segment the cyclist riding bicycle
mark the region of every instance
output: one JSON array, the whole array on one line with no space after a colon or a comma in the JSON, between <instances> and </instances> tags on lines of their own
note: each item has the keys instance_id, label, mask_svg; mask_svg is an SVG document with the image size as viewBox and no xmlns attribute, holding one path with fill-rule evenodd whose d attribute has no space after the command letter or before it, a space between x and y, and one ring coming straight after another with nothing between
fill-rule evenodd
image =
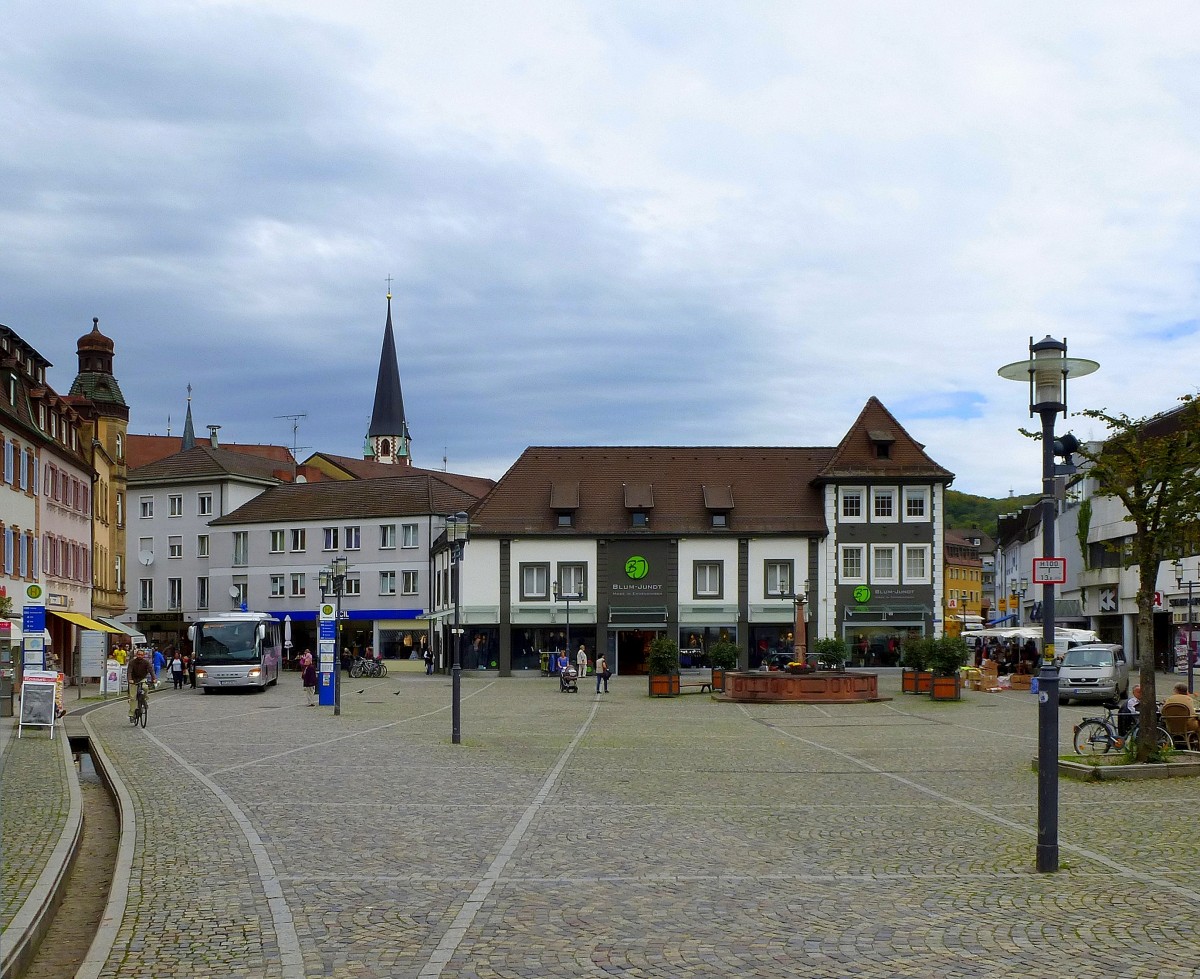
<instances>
[{"instance_id":1,"label":"cyclist riding bicycle","mask_svg":"<svg viewBox=\"0 0 1200 979\"><path fill-rule=\"evenodd\" d=\"M138 649L135 658L130 662L128 672L128 689L127 693L130 719L134 719L137 703L137 695L139 687L146 690L148 678L152 673L152 666L150 662L145 656L144 650Z\"/></svg>"}]
</instances>

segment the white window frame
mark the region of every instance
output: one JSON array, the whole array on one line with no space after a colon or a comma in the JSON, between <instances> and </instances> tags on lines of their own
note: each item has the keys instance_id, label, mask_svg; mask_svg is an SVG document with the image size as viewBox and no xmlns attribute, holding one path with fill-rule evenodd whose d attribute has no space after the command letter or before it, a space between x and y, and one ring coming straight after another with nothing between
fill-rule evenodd
<instances>
[{"instance_id":1,"label":"white window frame","mask_svg":"<svg viewBox=\"0 0 1200 979\"><path fill-rule=\"evenodd\" d=\"M232 536L233 538L233 557L232 562L234 566L242 567L248 565L249 550L248 531L235 531Z\"/></svg>"},{"instance_id":2,"label":"white window frame","mask_svg":"<svg viewBox=\"0 0 1200 979\"><path fill-rule=\"evenodd\" d=\"M154 498L151 496L144 496L139 498L139 510L141 519L152 519L154 516Z\"/></svg>"},{"instance_id":3,"label":"white window frame","mask_svg":"<svg viewBox=\"0 0 1200 979\"><path fill-rule=\"evenodd\" d=\"M340 548L338 547L339 535L339 527L323 527L323 551L336 551Z\"/></svg>"},{"instance_id":4,"label":"white window frame","mask_svg":"<svg viewBox=\"0 0 1200 979\"><path fill-rule=\"evenodd\" d=\"M359 526L346 526L344 529L344 549L348 551L358 551L361 547L361 530Z\"/></svg>"},{"instance_id":5,"label":"white window frame","mask_svg":"<svg viewBox=\"0 0 1200 979\"><path fill-rule=\"evenodd\" d=\"M271 598L282 598L286 597L286 580L284 574L271 574L269 582L269 594Z\"/></svg>"},{"instance_id":6,"label":"white window frame","mask_svg":"<svg viewBox=\"0 0 1200 979\"><path fill-rule=\"evenodd\" d=\"M406 549L418 548L419 544L419 525L416 523L406 523L401 523L401 548Z\"/></svg>"},{"instance_id":7,"label":"white window frame","mask_svg":"<svg viewBox=\"0 0 1200 979\"><path fill-rule=\"evenodd\" d=\"M894 544L871 544L871 583L876 584L899 584L898 546ZM885 573L879 568L882 555L886 555L890 566L890 573Z\"/></svg>"},{"instance_id":8,"label":"white window frame","mask_svg":"<svg viewBox=\"0 0 1200 979\"><path fill-rule=\"evenodd\" d=\"M306 594L306 574L302 572L290 574L290 591L291 597L304 597Z\"/></svg>"},{"instance_id":9,"label":"white window frame","mask_svg":"<svg viewBox=\"0 0 1200 979\"><path fill-rule=\"evenodd\" d=\"M352 575L345 577L343 594L346 596L356 596L361 595L361 578L356 574Z\"/></svg>"},{"instance_id":10,"label":"white window frame","mask_svg":"<svg viewBox=\"0 0 1200 979\"><path fill-rule=\"evenodd\" d=\"M284 553L286 544L287 536L286 531L282 529L273 529L269 531L270 537L269 554Z\"/></svg>"},{"instance_id":11,"label":"white window frame","mask_svg":"<svg viewBox=\"0 0 1200 979\"><path fill-rule=\"evenodd\" d=\"M391 550L396 548L396 524L386 524L384 525L379 525L380 537L380 542L379 546L381 550Z\"/></svg>"},{"instance_id":12,"label":"white window frame","mask_svg":"<svg viewBox=\"0 0 1200 979\"><path fill-rule=\"evenodd\" d=\"M586 564L581 562L562 562L557 565L556 572L560 596L567 595L573 596L572 600L584 600L587 596L586 573Z\"/></svg>"},{"instance_id":13,"label":"white window frame","mask_svg":"<svg viewBox=\"0 0 1200 979\"><path fill-rule=\"evenodd\" d=\"M306 550L306 528L291 528L289 536L289 541L290 545L289 550L292 553L304 553Z\"/></svg>"},{"instance_id":14,"label":"white window frame","mask_svg":"<svg viewBox=\"0 0 1200 979\"><path fill-rule=\"evenodd\" d=\"M178 577L171 577L167 579L168 585L168 610L173 611L178 611L182 610L183 598L183 593L182 578Z\"/></svg>"},{"instance_id":15,"label":"white window frame","mask_svg":"<svg viewBox=\"0 0 1200 979\"><path fill-rule=\"evenodd\" d=\"M903 572L905 584L930 584L932 571L931 564L931 544L905 544L903 556ZM920 575L911 575L910 570L910 556L915 552L921 552L924 568L924 573Z\"/></svg>"},{"instance_id":16,"label":"white window frame","mask_svg":"<svg viewBox=\"0 0 1200 979\"><path fill-rule=\"evenodd\" d=\"M897 487L891 486L879 486L871 488L870 499L870 523L896 523L899 521L898 496ZM890 515L879 515L880 503L885 500L889 501Z\"/></svg>"},{"instance_id":17,"label":"white window frame","mask_svg":"<svg viewBox=\"0 0 1200 979\"><path fill-rule=\"evenodd\" d=\"M181 518L183 514L183 498L182 494L170 494L168 497L168 518Z\"/></svg>"},{"instance_id":18,"label":"white window frame","mask_svg":"<svg viewBox=\"0 0 1200 979\"><path fill-rule=\"evenodd\" d=\"M209 558L210 554L210 538L208 534L197 535L197 558Z\"/></svg>"},{"instance_id":19,"label":"white window frame","mask_svg":"<svg viewBox=\"0 0 1200 979\"><path fill-rule=\"evenodd\" d=\"M867 523L867 518L868 495L866 486L846 486L838 488L838 522L845 523ZM847 503L853 499L857 499L858 515L847 514Z\"/></svg>"},{"instance_id":20,"label":"white window frame","mask_svg":"<svg viewBox=\"0 0 1200 979\"><path fill-rule=\"evenodd\" d=\"M198 493L197 504L197 516L210 516L213 514L212 503L212 492Z\"/></svg>"},{"instance_id":21,"label":"white window frame","mask_svg":"<svg viewBox=\"0 0 1200 979\"><path fill-rule=\"evenodd\" d=\"M403 570L401 573L401 595L412 596L417 595L419 591L419 572L416 570Z\"/></svg>"},{"instance_id":22,"label":"white window frame","mask_svg":"<svg viewBox=\"0 0 1200 979\"><path fill-rule=\"evenodd\" d=\"M382 596L394 596L396 593L396 572L393 570L379 572L379 594Z\"/></svg>"},{"instance_id":23,"label":"white window frame","mask_svg":"<svg viewBox=\"0 0 1200 979\"><path fill-rule=\"evenodd\" d=\"M520 601L547 601L550 597L550 567L548 563L540 562L522 563L519 567Z\"/></svg>"},{"instance_id":24,"label":"white window frame","mask_svg":"<svg viewBox=\"0 0 1200 979\"><path fill-rule=\"evenodd\" d=\"M199 576L197 579L197 610L207 610L209 607L209 580L207 576Z\"/></svg>"},{"instance_id":25,"label":"white window frame","mask_svg":"<svg viewBox=\"0 0 1200 979\"><path fill-rule=\"evenodd\" d=\"M908 486L903 488L902 497L902 521L913 523L927 523L931 521L931 499L930 488L926 486ZM909 502L921 500L923 513L919 515L910 515L909 510Z\"/></svg>"},{"instance_id":26,"label":"white window frame","mask_svg":"<svg viewBox=\"0 0 1200 979\"><path fill-rule=\"evenodd\" d=\"M867 565L866 544L839 544L838 549L838 583L843 584L866 584ZM847 573L847 557L852 553L857 553L858 575Z\"/></svg>"},{"instance_id":27,"label":"white window frame","mask_svg":"<svg viewBox=\"0 0 1200 979\"><path fill-rule=\"evenodd\" d=\"M183 555L183 551L182 536L170 536L168 539L168 559L182 559Z\"/></svg>"},{"instance_id":28,"label":"white window frame","mask_svg":"<svg viewBox=\"0 0 1200 979\"><path fill-rule=\"evenodd\" d=\"M149 611L153 610L153 588L154 582L152 578L143 578L139 580L139 611Z\"/></svg>"},{"instance_id":29,"label":"white window frame","mask_svg":"<svg viewBox=\"0 0 1200 979\"><path fill-rule=\"evenodd\" d=\"M723 562L699 560L693 563L693 576L694 598L699 599L721 599L723 592Z\"/></svg>"},{"instance_id":30,"label":"white window frame","mask_svg":"<svg viewBox=\"0 0 1200 979\"><path fill-rule=\"evenodd\" d=\"M765 595L769 597L789 596L793 594L793 584L794 562L790 560L771 559L764 562L764 585ZM786 582L781 581L786 577Z\"/></svg>"}]
</instances>

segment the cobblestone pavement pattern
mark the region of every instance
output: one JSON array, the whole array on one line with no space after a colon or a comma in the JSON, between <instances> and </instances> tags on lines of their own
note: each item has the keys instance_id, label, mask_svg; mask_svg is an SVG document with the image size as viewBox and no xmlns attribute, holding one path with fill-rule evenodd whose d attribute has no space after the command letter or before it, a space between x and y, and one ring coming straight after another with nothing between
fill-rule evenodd
<instances>
[{"instance_id":1,"label":"cobblestone pavement pattern","mask_svg":"<svg viewBox=\"0 0 1200 979\"><path fill-rule=\"evenodd\" d=\"M102 976L424 977L993 976L1197 976L1200 949L1194 930L1200 911L1200 779L1100 785L1060 782L1061 872L1034 873L1036 809L1036 696L969 693L962 704L899 696L894 675L880 681L891 702L835 707L721 704L704 695L650 701L643 678L615 678L610 695L561 695L556 680L464 678L463 745L451 746L447 679L403 675L346 685L342 717L306 708L295 676L264 694L202 696L191 691L158 695L149 731L130 729L121 705L94 711L87 720L132 793L139 827L128 902ZM1062 710L1063 751L1083 708Z\"/></svg>"}]
</instances>

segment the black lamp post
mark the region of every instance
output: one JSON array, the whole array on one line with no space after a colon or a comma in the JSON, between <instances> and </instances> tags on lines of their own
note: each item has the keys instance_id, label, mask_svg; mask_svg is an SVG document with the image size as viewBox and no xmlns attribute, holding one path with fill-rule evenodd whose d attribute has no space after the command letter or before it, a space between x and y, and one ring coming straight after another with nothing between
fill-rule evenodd
<instances>
[{"instance_id":1,"label":"black lamp post","mask_svg":"<svg viewBox=\"0 0 1200 979\"><path fill-rule=\"evenodd\" d=\"M806 579L803 584L803 590L793 598L795 609L793 660L807 666L807 607L810 582Z\"/></svg>"},{"instance_id":2,"label":"black lamp post","mask_svg":"<svg viewBox=\"0 0 1200 979\"><path fill-rule=\"evenodd\" d=\"M1194 579L1187 580L1187 640L1185 646L1185 653L1187 660L1187 681L1189 694L1194 693L1194 669L1192 603ZM1173 564L1177 586L1182 587L1184 583L1184 571L1182 559L1177 559Z\"/></svg>"},{"instance_id":3,"label":"black lamp post","mask_svg":"<svg viewBox=\"0 0 1200 979\"><path fill-rule=\"evenodd\" d=\"M1028 588L1029 582L1027 577L1022 577L1017 584L1017 591L1019 595L1018 612L1018 620L1017 624L1019 627L1023 625L1023 611L1024 599Z\"/></svg>"},{"instance_id":4,"label":"black lamp post","mask_svg":"<svg viewBox=\"0 0 1200 979\"><path fill-rule=\"evenodd\" d=\"M454 605L454 613L452 643L452 744L461 744L461 644L460 611L461 567L465 546L469 539L470 530L469 515L463 511L446 517L447 538L452 548L452 586Z\"/></svg>"},{"instance_id":5,"label":"black lamp post","mask_svg":"<svg viewBox=\"0 0 1200 979\"><path fill-rule=\"evenodd\" d=\"M1070 433L1057 443L1054 434L1055 419L1060 412L1066 414L1066 385L1068 376L1084 376L1098 369L1098 362L1068 358L1066 342L1048 336L1035 344L1030 337L1029 359L999 368L1000 377L1029 383L1029 416L1040 415L1042 425L1042 532L1043 558L1055 558L1055 477L1074 472L1070 456L1079 443ZM1042 663L1038 678L1039 698L1037 872L1056 872L1059 864L1058 827L1058 749L1059 739L1058 668L1055 662L1055 586L1052 578L1043 582L1042 615L1043 622ZM1054 459L1065 455L1065 465L1059 468Z\"/></svg>"},{"instance_id":6,"label":"black lamp post","mask_svg":"<svg viewBox=\"0 0 1200 979\"><path fill-rule=\"evenodd\" d=\"M341 716L341 646L340 633L342 613L341 603L348 566L348 559L342 555L333 559L328 567L320 570L318 575L322 598L331 592L335 597L335 601L334 682L334 716Z\"/></svg>"},{"instance_id":7,"label":"black lamp post","mask_svg":"<svg viewBox=\"0 0 1200 979\"><path fill-rule=\"evenodd\" d=\"M557 581L552 584L552 593L556 603L561 598L566 604L565 635L565 644L567 657L570 664L573 664L574 656L571 649L570 632L570 605L571 601L580 599L581 595L571 592L561 592Z\"/></svg>"}]
</instances>

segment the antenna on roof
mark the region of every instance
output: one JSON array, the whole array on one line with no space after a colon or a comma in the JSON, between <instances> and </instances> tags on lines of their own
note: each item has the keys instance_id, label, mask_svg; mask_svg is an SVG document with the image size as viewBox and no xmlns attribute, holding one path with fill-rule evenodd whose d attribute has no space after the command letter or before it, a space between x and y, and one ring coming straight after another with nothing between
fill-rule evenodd
<instances>
[{"instance_id":1,"label":"antenna on roof","mask_svg":"<svg viewBox=\"0 0 1200 979\"><path fill-rule=\"evenodd\" d=\"M168 438L171 434L171 417L168 413L167 421L167 425L166 434Z\"/></svg>"},{"instance_id":2,"label":"antenna on roof","mask_svg":"<svg viewBox=\"0 0 1200 979\"><path fill-rule=\"evenodd\" d=\"M443 472L447 472L447 465L448 461L447 457L448 447L444 446L443 456L442 460L443 464Z\"/></svg>"},{"instance_id":3,"label":"antenna on roof","mask_svg":"<svg viewBox=\"0 0 1200 979\"><path fill-rule=\"evenodd\" d=\"M292 482L296 482L298 452L300 448L308 449L312 446L302 446L297 444L299 424L300 420L307 417L307 413L297 413L295 414L287 414L275 416L277 418L290 420L292 422L293 442L291 447L292 463Z\"/></svg>"}]
</instances>

